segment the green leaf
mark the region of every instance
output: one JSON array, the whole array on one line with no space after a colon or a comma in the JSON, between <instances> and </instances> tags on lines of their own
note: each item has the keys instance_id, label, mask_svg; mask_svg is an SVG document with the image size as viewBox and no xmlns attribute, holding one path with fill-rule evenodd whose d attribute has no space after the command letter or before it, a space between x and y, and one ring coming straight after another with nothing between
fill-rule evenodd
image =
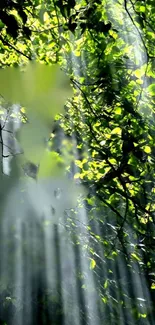
<instances>
[{"instance_id":1,"label":"green leaf","mask_svg":"<svg viewBox=\"0 0 155 325\"><path fill-rule=\"evenodd\" d=\"M147 316L147 314L145 314L139 313L138 316L140 318L146 318Z\"/></svg>"},{"instance_id":2,"label":"green leaf","mask_svg":"<svg viewBox=\"0 0 155 325\"><path fill-rule=\"evenodd\" d=\"M103 298L102 296L102 301L106 304L108 301L108 299L105 295Z\"/></svg>"},{"instance_id":3,"label":"green leaf","mask_svg":"<svg viewBox=\"0 0 155 325\"><path fill-rule=\"evenodd\" d=\"M117 256L118 255L116 251L113 251L112 254L113 256Z\"/></svg>"},{"instance_id":4,"label":"green leaf","mask_svg":"<svg viewBox=\"0 0 155 325\"><path fill-rule=\"evenodd\" d=\"M91 270L95 268L96 266L96 262L93 258L92 260L91 258L90 267Z\"/></svg>"},{"instance_id":5,"label":"green leaf","mask_svg":"<svg viewBox=\"0 0 155 325\"><path fill-rule=\"evenodd\" d=\"M107 289L108 285L108 279L107 279L104 284L104 289Z\"/></svg>"},{"instance_id":6,"label":"green leaf","mask_svg":"<svg viewBox=\"0 0 155 325\"><path fill-rule=\"evenodd\" d=\"M1 19L0 21L0 30L2 30L5 25L2 21Z\"/></svg>"},{"instance_id":7,"label":"green leaf","mask_svg":"<svg viewBox=\"0 0 155 325\"><path fill-rule=\"evenodd\" d=\"M142 5L142 6L139 7L139 12L145 13L146 9L146 7Z\"/></svg>"},{"instance_id":8,"label":"green leaf","mask_svg":"<svg viewBox=\"0 0 155 325\"><path fill-rule=\"evenodd\" d=\"M151 285L151 289L155 290L155 283L152 283Z\"/></svg>"},{"instance_id":9,"label":"green leaf","mask_svg":"<svg viewBox=\"0 0 155 325\"><path fill-rule=\"evenodd\" d=\"M39 13L39 18L41 23L44 24L44 14L46 11L47 10L43 7L42 7Z\"/></svg>"},{"instance_id":10,"label":"green leaf","mask_svg":"<svg viewBox=\"0 0 155 325\"><path fill-rule=\"evenodd\" d=\"M147 89L150 94L151 95L155 95L155 84L151 84Z\"/></svg>"},{"instance_id":11,"label":"green leaf","mask_svg":"<svg viewBox=\"0 0 155 325\"><path fill-rule=\"evenodd\" d=\"M122 111L121 107L117 107L115 110L115 112L118 116L119 115L123 112Z\"/></svg>"},{"instance_id":12,"label":"green leaf","mask_svg":"<svg viewBox=\"0 0 155 325\"><path fill-rule=\"evenodd\" d=\"M112 134L116 134L121 135L122 131L120 127L117 127L113 129L111 133Z\"/></svg>"},{"instance_id":13,"label":"green leaf","mask_svg":"<svg viewBox=\"0 0 155 325\"><path fill-rule=\"evenodd\" d=\"M144 148L143 146L143 150L147 153L149 153L147 154L151 153L151 148L149 146L145 146Z\"/></svg>"},{"instance_id":14,"label":"green leaf","mask_svg":"<svg viewBox=\"0 0 155 325\"><path fill-rule=\"evenodd\" d=\"M74 175L74 179L77 179L81 177L81 174L79 173L77 173Z\"/></svg>"},{"instance_id":15,"label":"green leaf","mask_svg":"<svg viewBox=\"0 0 155 325\"><path fill-rule=\"evenodd\" d=\"M142 261L141 260L135 253L131 253L131 256L138 261Z\"/></svg>"}]
</instances>

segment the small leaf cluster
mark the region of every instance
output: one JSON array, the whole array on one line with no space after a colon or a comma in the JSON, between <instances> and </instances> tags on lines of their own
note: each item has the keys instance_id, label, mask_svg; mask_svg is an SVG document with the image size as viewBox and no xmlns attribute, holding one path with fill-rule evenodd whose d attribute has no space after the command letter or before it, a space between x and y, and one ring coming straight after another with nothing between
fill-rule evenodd
<instances>
[{"instance_id":1,"label":"small leaf cluster","mask_svg":"<svg viewBox=\"0 0 155 325\"><path fill-rule=\"evenodd\" d=\"M5 26L6 30L6 33L10 35L13 39L17 38L20 32L22 32L22 33L25 38L29 38L31 34L29 27L25 26L27 22L27 17L26 6L30 6L31 2L24 1L20 1L16 2L16 1L9 0L7 1L2 1L0 5L0 27L1 31Z\"/></svg>"}]
</instances>

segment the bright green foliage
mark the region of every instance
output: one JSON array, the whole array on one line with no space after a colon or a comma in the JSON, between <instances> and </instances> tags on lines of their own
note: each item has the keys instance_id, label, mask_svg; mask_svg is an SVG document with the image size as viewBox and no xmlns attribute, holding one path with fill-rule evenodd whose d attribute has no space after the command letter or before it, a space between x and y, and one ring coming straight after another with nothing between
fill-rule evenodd
<instances>
[{"instance_id":1,"label":"bright green foliage","mask_svg":"<svg viewBox=\"0 0 155 325\"><path fill-rule=\"evenodd\" d=\"M104 260L107 266L112 264L112 270L116 268L119 274L119 280L115 273L109 277L107 297L102 298L103 302L113 306L114 310L123 301L124 308L130 308L124 294L126 289L133 302L131 314L131 324L135 319L143 318L152 313L152 305L149 301L141 311L128 287L127 282L136 287L136 281L139 271L146 280L149 291L153 286L150 274L154 269L155 265L154 246L155 231L154 224L155 192L154 185L154 138L155 134L154 115L154 55L155 57L153 42L154 37L155 23L151 8L153 3L147 0L143 6L140 1L130 5L127 1L113 2L107 2L104 10L102 4L96 2L86 7L84 12L82 5L78 7L79 27L78 32L74 32L74 44L71 36L67 31L62 34L68 41L63 50L75 66L69 65L68 70L71 75L74 88L74 96L68 107L65 117L61 117L61 124L67 134L77 138L77 151L79 158L75 160L76 170L74 178L89 187L89 197L85 199L89 207L90 227L90 233L92 237L92 245L96 246L93 240L97 240L99 250L100 244L104 252ZM100 27L103 21L108 25L106 31ZM100 275L104 277L104 268L101 262ZM96 219L99 223L99 229L95 230ZM103 293L103 289L100 285L99 291ZM115 281L123 283L117 286ZM151 294L152 302L155 297ZM147 307L148 312L144 313ZM116 290L120 290L119 295ZM112 321L118 323L118 320Z\"/></svg>"},{"instance_id":2,"label":"bright green foliage","mask_svg":"<svg viewBox=\"0 0 155 325\"><path fill-rule=\"evenodd\" d=\"M94 269L96 265L96 261L93 259L91 259L90 265L90 269Z\"/></svg>"},{"instance_id":3,"label":"bright green foliage","mask_svg":"<svg viewBox=\"0 0 155 325\"><path fill-rule=\"evenodd\" d=\"M83 233L78 234L74 218L77 218L77 211L72 208L66 222L67 226L70 231L74 247L81 245L89 262L89 268L94 275L96 286L103 315L103 324L119 324L125 319L129 319L129 324L151 324L151 320L155 317L154 308L155 270L155 217L154 213L155 205L155 188L154 184L155 170L155 125L154 121L155 93L155 18L154 0L134 1L121 0L117 1L81 1L79 5L76 1L49 1L45 4L41 1L33 1L29 8L33 12L32 7L35 11L36 19L32 15L28 15L27 25L31 30L30 40L26 40L19 35L12 43L16 48L10 46L10 37L6 32L5 27L1 22L2 36L6 38L5 42L0 39L1 45L0 56L1 66L25 63L30 56L46 63L59 62L66 70L70 78L74 91L73 97L66 105L64 115L58 114L56 118L67 138L61 142L60 154L54 153L54 142L57 137L53 132L51 143L52 150L44 154L40 168L40 177L51 175L51 169L55 163L50 164L50 158L63 163L67 161L66 174L74 176L75 181L85 185L88 191L78 203L80 208L87 207L88 219L87 230L89 234L89 243L83 244ZM50 70L36 65L36 77L25 73L25 81L22 94L16 92L10 93L15 74L20 85L18 70L14 69L13 74L5 79L5 71L0 71L4 83L1 88L10 100L21 101L29 107L33 103L38 120L42 119L47 123L49 118L54 116L49 102L58 99L57 94L49 92L47 101L41 99L41 92L50 89L49 83L55 85L55 80L51 79ZM32 113L33 125L36 130L34 138L35 158L30 148L31 132L27 123L23 128L21 135L21 141L27 155L35 164L43 153L43 147L40 141L43 125L39 122L39 133ZM54 114L61 111L54 104ZM77 279L86 275L80 275L77 270ZM60 106L65 101L62 95ZM11 86L7 89L8 78ZM24 54L22 60L20 52ZM41 72L43 68L44 79ZM26 98L28 93L30 101ZM43 79L48 80L44 84ZM31 83L26 82L30 79Z\"/></svg>"}]
</instances>

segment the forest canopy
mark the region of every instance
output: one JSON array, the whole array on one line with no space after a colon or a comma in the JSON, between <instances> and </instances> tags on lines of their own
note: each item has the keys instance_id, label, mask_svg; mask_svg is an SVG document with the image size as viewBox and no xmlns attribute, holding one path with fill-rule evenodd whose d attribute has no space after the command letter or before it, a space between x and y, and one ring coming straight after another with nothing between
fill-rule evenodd
<instances>
[{"instance_id":1,"label":"forest canopy","mask_svg":"<svg viewBox=\"0 0 155 325\"><path fill-rule=\"evenodd\" d=\"M80 305L81 317L81 324L140 324L154 324L155 314L154 306L155 300L155 195L155 109L155 11L154 0L134 1L130 0L110 1L100 0L96 1L30 0L11 1L0 0L0 68L1 119L5 128L5 114L13 121L19 119L22 126L26 123L29 134L28 114L29 98L33 83L40 85L35 92L35 104L38 109L39 129L34 119L34 130L29 136L13 132L13 137L19 139L19 144L24 147L25 143L22 139L29 139L24 155L29 154L24 161L25 166L35 167L35 173L27 172L27 176L37 179L39 172L38 150L44 150L44 146L36 148L43 123L48 124L46 131L46 142L48 153L40 175L44 175L44 168L53 168L53 160L64 168L67 176L86 189L79 198L77 206L67 211L66 224L76 256L83 250L96 288L99 314L97 322L91 312L86 322L84 306ZM23 98L23 93L18 93L19 82L15 96L7 98L12 82L9 72L23 69L34 61L52 71L53 64L57 64L69 79L72 90L66 100L67 83L62 83L62 78L56 73L51 83L54 90L45 100L40 99L40 90L49 85L40 77L40 83L30 75L27 79L28 86L26 96L27 102L21 104L17 115L10 109L10 105L17 104L19 94ZM93 287L84 285L82 279L88 277L77 262L75 271L77 283L83 293L78 295L92 295ZM84 235L77 224L79 209L86 208L87 222L83 227L88 235ZM3 139L1 123L1 161L6 159L4 152L5 143ZM59 103L65 107L63 112L58 109ZM31 137L36 139L31 150ZM16 157L15 153L9 152L9 154ZM49 121L50 112L53 120ZM8 76L4 77L7 69Z\"/></svg>"}]
</instances>

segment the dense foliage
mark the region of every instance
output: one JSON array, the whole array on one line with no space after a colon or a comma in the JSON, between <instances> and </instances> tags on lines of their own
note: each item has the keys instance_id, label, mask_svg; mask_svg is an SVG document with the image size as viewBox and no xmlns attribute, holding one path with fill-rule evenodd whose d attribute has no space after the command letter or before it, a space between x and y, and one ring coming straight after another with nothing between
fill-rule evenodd
<instances>
[{"instance_id":1,"label":"dense foliage","mask_svg":"<svg viewBox=\"0 0 155 325\"><path fill-rule=\"evenodd\" d=\"M89 240L81 232L74 220L79 218L77 210L72 209L67 215L66 224L68 228L77 259L76 263L77 267L76 274L78 284L80 288L79 301L83 299L83 291L87 290L91 296L91 283L89 288L82 286L82 277L87 277L87 274L82 274L78 260L79 246L83 246L86 258L90 260L90 269L93 275L98 294L98 305L101 324L147 324L154 324L155 280L155 215L154 211L155 189L154 181L155 171L155 125L154 121L155 89L155 16L154 0L136 1L127 0L113 1L60 1L49 1L45 2L37 1L9 1L0 3L0 40L1 44L0 55L1 67L21 65L29 59L35 59L50 64L56 62L66 71L74 91L73 97L66 103L65 114L56 116L55 125L50 135L49 148L57 151L57 155L66 161L66 174L74 178L77 184L83 184L87 190L87 195L80 197L78 210L85 207L88 217L88 224L83 225L89 235ZM84 307L81 302L81 324L86 324ZM60 138L60 131L66 136ZM21 119L23 111L21 107Z\"/></svg>"}]
</instances>

